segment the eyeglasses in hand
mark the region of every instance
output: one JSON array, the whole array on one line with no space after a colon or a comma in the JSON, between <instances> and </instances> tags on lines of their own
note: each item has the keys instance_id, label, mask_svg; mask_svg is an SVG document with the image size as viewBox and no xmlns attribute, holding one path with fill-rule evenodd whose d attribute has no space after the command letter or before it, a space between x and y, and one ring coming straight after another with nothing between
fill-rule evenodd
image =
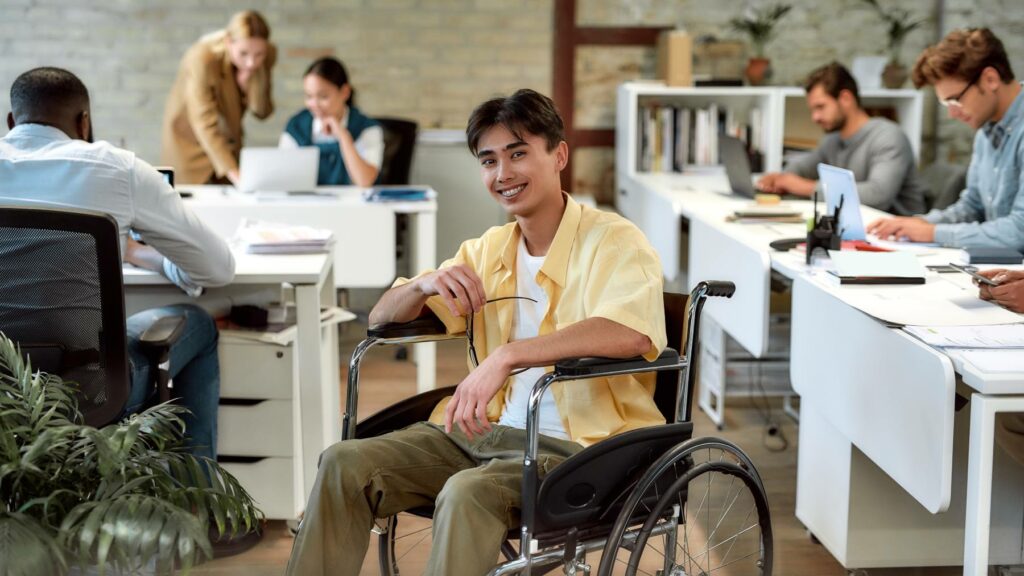
<instances>
[{"instance_id":1,"label":"eyeglasses in hand","mask_svg":"<svg viewBox=\"0 0 1024 576\"><path fill-rule=\"evenodd\" d=\"M474 368L479 366L478 356L474 344L474 319L475 313L471 313L467 321L466 335L468 344L470 358ZM532 302L537 303L535 299L523 296L507 296L484 301L488 304L505 300L519 299L528 300ZM516 375L524 372L530 368L522 368L514 371L509 375Z\"/></svg>"}]
</instances>

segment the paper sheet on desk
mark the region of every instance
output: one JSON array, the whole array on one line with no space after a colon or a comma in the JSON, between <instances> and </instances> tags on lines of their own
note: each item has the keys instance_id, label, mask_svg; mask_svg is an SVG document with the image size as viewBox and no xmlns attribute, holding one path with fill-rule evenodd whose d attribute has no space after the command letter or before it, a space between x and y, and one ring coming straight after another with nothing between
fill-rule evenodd
<instances>
[{"instance_id":1,"label":"paper sheet on desk","mask_svg":"<svg viewBox=\"0 0 1024 576\"><path fill-rule=\"evenodd\" d=\"M963 361L970 364L984 372L995 373L1017 373L1024 372L1024 352L1017 350L975 349L973 350L960 350L959 354Z\"/></svg>"},{"instance_id":2,"label":"paper sheet on desk","mask_svg":"<svg viewBox=\"0 0 1024 576\"><path fill-rule=\"evenodd\" d=\"M823 273L815 271L814 282L846 303L884 322L904 326L976 326L1021 323L1024 317L999 306L980 299L976 287L961 285L944 279L937 275L928 275L925 284L890 286L838 286L824 277Z\"/></svg>"},{"instance_id":3,"label":"paper sheet on desk","mask_svg":"<svg viewBox=\"0 0 1024 576\"><path fill-rule=\"evenodd\" d=\"M928 344L937 347L946 347L987 349L1024 348L1024 324L1007 324L1003 325L975 326L905 326L904 330ZM1024 350L1017 354L1024 359Z\"/></svg>"}]
</instances>

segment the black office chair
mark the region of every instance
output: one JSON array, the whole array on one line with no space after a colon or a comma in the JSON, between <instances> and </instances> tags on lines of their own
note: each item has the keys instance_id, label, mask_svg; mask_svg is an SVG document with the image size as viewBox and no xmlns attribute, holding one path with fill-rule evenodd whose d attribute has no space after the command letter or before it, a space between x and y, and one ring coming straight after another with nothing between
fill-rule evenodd
<instances>
[{"instance_id":1,"label":"black office chair","mask_svg":"<svg viewBox=\"0 0 1024 576\"><path fill-rule=\"evenodd\" d=\"M501 551L505 561L490 571L489 576L545 574L561 565L566 574L591 574L585 559L586 552L603 551L599 574L728 574L734 576L771 576L773 560L773 536L768 505L761 478L746 453L730 442L712 437L692 438L691 410L696 374L692 364L699 348L700 313L706 297L731 297L736 287L730 282L700 282L688 296L664 294L668 346L657 360L588 358L561 361L535 384L530 400L522 489L522 526L510 530ZM654 400L668 424L628 431L588 447L565 460L543 478L537 478L536 457L540 392L557 380L569 386L589 378L657 371ZM452 387L434 390L408 398L356 424L360 361L369 349L380 344L414 343L446 338L443 325L431 315L409 323L374 326L353 353L349 371L347 403L342 426L343 440L377 436L427 419L438 401L454 392ZM386 519L373 530L379 534L379 566L381 574L411 573L410 559L422 559L430 545L429 526L423 528L421 518L431 518L433 508L421 508ZM414 527L399 533L402 524Z\"/></svg>"},{"instance_id":2,"label":"black office chair","mask_svg":"<svg viewBox=\"0 0 1024 576\"><path fill-rule=\"evenodd\" d=\"M19 345L35 369L54 374L78 384L79 408L86 424L99 427L115 421L124 411L131 385L128 356L118 225L108 214L84 210L14 206L0 206L0 330ZM142 335L141 344L158 369L154 372L161 401L169 399L168 353L184 327L184 317L169 316L156 323Z\"/></svg>"},{"instance_id":3,"label":"black office chair","mask_svg":"<svg viewBox=\"0 0 1024 576\"><path fill-rule=\"evenodd\" d=\"M380 123L383 130L384 150L382 165L376 183L382 185L404 185L410 183L410 173L416 141L418 126L416 122L397 118L384 117L375 119Z\"/></svg>"},{"instance_id":4,"label":"black office chair","mask_svg":"<svg viewBox=\"0 0 1024 576\"><path fill-rule=\"evenodd\" d=\"M376 183L380 185L406 185L410 183L410 174L418 129L418 123L405 119L386 117L375 118L381 125L384 135L384 153L381 169ZM408 225L406 215L399 215L396 227L396 260L400 261L405 253L404 239ZM408 349L401 345L394 353L397 360L406 360L408 356Z\"/></svg>"}]
</instances>

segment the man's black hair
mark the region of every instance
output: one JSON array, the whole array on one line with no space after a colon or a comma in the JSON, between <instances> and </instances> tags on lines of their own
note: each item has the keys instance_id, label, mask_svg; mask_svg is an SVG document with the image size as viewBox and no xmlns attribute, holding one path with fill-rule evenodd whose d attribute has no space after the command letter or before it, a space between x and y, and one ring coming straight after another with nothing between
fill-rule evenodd
<instances>
[{"instance_id":1,"label":"man's black hair","mask_svg":"<svg viewBox=\"0 0 1024 576\"><path fill-rule=\"evenodd\" d=\"M23 73L13 82L10 90L11 110L17 123L61 120L78 114L89 109L89 96L88 91L80 79L72 73L64 69L52 67L39 67Z\"/></svg>"},{"instance_id":2,"label":"man's black hair","mask_svg":"<svg viewBox=\"0 0 1024 576\"><path fill-rule=\"evenodd\" d=\"M471 152L477 156L479 142L484 133L492 127L502 125L514 135L522 141L524 132L544 138L549 152L565 139L563 121L551 99L533 90L527 89L520 89L510 96L491 99L477 106L470 116L466 130L467 142Z\"/></svg>"}]
</instances>

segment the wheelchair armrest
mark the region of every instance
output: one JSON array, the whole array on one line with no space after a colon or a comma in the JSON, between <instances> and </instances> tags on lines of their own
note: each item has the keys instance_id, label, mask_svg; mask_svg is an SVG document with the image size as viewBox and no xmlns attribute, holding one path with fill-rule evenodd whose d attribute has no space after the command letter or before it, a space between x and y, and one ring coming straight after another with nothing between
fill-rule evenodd
<instances>
[{"instance_id":1,"label":"wheelchair armrest","mask_svg":"<svg viewBox=\"0 0 1024 576\"><path fill-rule=\"evenodd\" d=\"M146 353L156 354L167 350L176 343L181 336L185 326L185 315L173 315L160 318L147 328L140 337L139 344Z\"/></svg>"},{"instance_id":2,"label":"wheelchair armrest","mask_svg":"<svg viewBox=\"0 0 1024 576\"><path fill-rule=\"evenodd\" d=\"M367 331L367 337L382 340L391 340L406 341L411 340L420 341L441 340L449 337L443 322L435 316L431 315L421 317L409 322L390 322L370 326Z\"/></svg>"},{"instance_id":3,"label":"wheelchair armrest","mask_svg":"<svg viewBox=\"0 0 1024 576\"><path fill-rule=\"evenodd\" d=\"M642 357L619 359L592 357L566 360L556 363L554 370L556 374L572 379L586 378L621 373L628 373L652 371L661 368L678 366L679 355L675 350L668 348L662 352L658 358L650 362Z\"/></svg>"}]
</instances>

